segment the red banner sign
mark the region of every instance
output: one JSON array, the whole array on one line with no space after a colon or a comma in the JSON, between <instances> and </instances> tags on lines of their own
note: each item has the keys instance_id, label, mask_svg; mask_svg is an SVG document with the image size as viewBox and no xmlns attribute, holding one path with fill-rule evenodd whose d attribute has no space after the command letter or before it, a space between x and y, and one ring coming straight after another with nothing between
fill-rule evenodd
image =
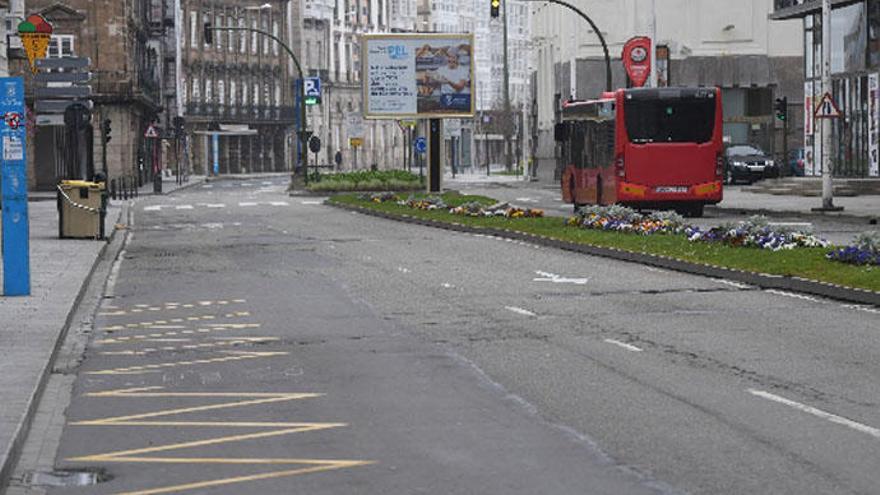
<instances>
[{"instance_id":1,"label":"red banner sign","mask_svg":"<svg viewBox=\"0 0 880 495\"><path fill-rule=\"evenodd\" d=\"M652 42L650 38L646 37L634 37L627 41L623 48L622 58L626 72L632 82L633 87L640 87L644 86L650 74L652 59L651 55L652 47Z\"/></svg>"}]
</instances>

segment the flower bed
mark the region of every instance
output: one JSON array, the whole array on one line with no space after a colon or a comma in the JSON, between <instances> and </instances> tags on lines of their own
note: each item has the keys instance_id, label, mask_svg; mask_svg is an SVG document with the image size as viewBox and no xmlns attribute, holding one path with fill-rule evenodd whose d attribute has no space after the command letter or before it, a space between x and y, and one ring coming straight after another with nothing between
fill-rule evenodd
<instances>
[{"instance_id":1,"label":"flower bed","mask_svg":"<svg viewBox=\"0 0 880 495\"><path fill-rule=\"evenodd\" d=\"M827 254L826 257L831 260L850 264L861 265L880 265L880 232L874 231L861 233L856 239L854 245L836 249Z\"/></svg>"},{"instance_id":2,"label":"flower bed","mask_svg":"<svg viewBox=\"0 0 880 495\"><path fill-rule=\"evenodd\" d=\"M384 171L359 171L343 173L310 175L310 181L307 187L310 191L316 192L361 191L379 191L386 190L391 191L416 190L423 187L420 176L401 170L386 170Z\"/></svg>"},{"instance_id":3,"label":"flower bed","mask_svg":"<svg viewBox=\"0 0 880 495\"><path fill-rule=\"evenodd\" d=\"M800 247L827 247L828 243L809 232L770 226L766 218L761 216L755 216L743 222L705 229L685 224L683 217L673 212L655 212L647 215L639 213L629 208L616 205L610 206L594 206L581 209L578 215L569 219L568 224L584 228L641 234L642 235L684 233L690 242L715 242L737 247L752 247L774 250L792 249Z\"/></svg>"},{"instance_id":4,"label":"flower bed","mask_svg":"<svg viewBox=\"0 0 880 495\"><path fill-rule=\"evenodd\" d=\"M469 202L454 208L449 209L451 214L474 217L493 217L520 218L542 218L544 214L543 210L537 209L525 209L512 206L507 203L500 203L490 206L486 206L478 202Z\"/></svg>"}]
</instances>

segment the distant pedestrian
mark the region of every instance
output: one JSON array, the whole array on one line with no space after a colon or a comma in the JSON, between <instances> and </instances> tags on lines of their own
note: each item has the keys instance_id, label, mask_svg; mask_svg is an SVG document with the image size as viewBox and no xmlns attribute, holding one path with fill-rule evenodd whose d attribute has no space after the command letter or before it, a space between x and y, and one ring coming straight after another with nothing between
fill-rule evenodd
<instances>
[{"instance_id":1,"label":"distant pedestrian","mask_svg":"<svg viewBox=\"0 0 880 495\"><path fill-rule=\"evenodd\" d=\"M334 157L334 161L337 169L341 169L340 168L342 164L343 158L341 151L338 150L335 155Z\"/></svg>"}]
</instances>

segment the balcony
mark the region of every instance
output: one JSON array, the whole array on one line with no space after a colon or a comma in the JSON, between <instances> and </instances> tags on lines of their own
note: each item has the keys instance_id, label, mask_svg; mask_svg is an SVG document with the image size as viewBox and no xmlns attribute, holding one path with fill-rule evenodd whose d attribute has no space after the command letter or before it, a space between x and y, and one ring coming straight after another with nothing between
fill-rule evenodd
<instances>
[{"instance_id":1,"label":"balcony","mask_svg":"<svg viewBox=\"0 0 880 495\"><path fill-rule=\"evenodd\" d=\"M292 124L295 120L295 112L293 107L288 106L221 105L214 103L199 103L189 102L186 108L187 117L200 118L206 120L213 120L233 122L277 123Z\"/></svg>"}]
</instances>

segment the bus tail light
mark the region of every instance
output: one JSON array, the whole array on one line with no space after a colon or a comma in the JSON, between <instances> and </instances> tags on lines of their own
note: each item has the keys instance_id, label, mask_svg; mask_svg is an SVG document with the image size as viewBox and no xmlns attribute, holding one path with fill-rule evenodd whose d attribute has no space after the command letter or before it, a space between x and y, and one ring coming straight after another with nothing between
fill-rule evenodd
<instances>
[{"instance_id":1,"label":"bus tail light","mask_svg":"<svg viewBox=\"0 0 880 495\"><path fill-rule=\"evenodd\" d=\"M716 178L721 178L723 175L724 171L724 167L723 158L721 154L716 154L716 167L715 172Z\"/></svg>"},{"instance_id":2,"label":"bus tail light","mask_svg":"<svg viewBox=\"0 0 880 495\"><path fill-rule=\"evenodd\" d=\"M617 168L617 174L621 179L625 178L625 168L624 166L625 164L623 155L619 155L616 160L615 164Z\"/></svg>"}]
</instances>

